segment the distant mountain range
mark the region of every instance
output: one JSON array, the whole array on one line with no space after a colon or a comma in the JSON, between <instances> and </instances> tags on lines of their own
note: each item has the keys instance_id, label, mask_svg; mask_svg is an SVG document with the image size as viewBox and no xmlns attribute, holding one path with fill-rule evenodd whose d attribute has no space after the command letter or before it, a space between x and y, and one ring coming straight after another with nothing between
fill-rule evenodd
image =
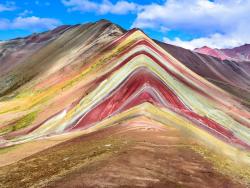
<instances>
[{"instance_id":1,"label":"distant mountain range","mask_svg":"<svg viewBox=\"0 0 250 188\"><path fill-rule=\"evenodd\" d=\"M197 48L193 51L200 53L208 55L215 57L216 57L222 60L226 60L243 61L250 61L250 44L246 44L241 46L229 49L225 48L226 49L214 49L206 46L199 48Z\"/></svg>"}]
</instances>

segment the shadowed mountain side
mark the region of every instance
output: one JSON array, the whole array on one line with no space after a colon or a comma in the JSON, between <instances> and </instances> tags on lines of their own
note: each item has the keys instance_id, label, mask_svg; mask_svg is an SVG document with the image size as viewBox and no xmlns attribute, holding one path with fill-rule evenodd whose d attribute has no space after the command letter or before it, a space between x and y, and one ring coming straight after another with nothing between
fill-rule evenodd
<instances>
[{"instance_id":1,"label":"shadowed mountain side","mask_svg":"<svg viewBox=\"0 0 250 188\"><path fill-rule=\"evenodd\" d=\"M67 26L62 26L54 30L34 35L24 38L15 39L10 41L0 43L0 88L0 97L12 92L21 86L33 79L44 74L50 75L79 58L85 61L99 51L100 47L110 42L123 33L123 29L105 20L94 23L88 23L83 25ZM78 62L78 64L74 62L74 70L81 66L84 62ZM79 52L74 54L74 59L70 56L74 50ZM11 93L14 95L17 93Z\"/></svg>"},{"instance_id":2,"label":"shadowed mountain side","mask_svg":"<svg viewBox=\"0 0 250 188\"><path fill-rule=\"evenodd\" d=\"M186 66L193 71L226 91L231 94L235 95L239 99L241 100L244 105L250 107L250 62L238 62L226 60L223 61L219 59L206 55L197 53L183 48L168 44L160 42L161 41L156 41L159 45Z\"/></svg>"},{"instance_id":3,"label":"shadowed mountain side","mask_svg":"<svg viewBox=\"0 0 250 188\"><path fill-rule=\"evenodd\" d=\"M237 59L242 61L246 60L244 61L250 61L250 44L246 44L244 45L230 49L219 49L228 56L232 58L237 60Z\"/></svg>"}]
</instances>

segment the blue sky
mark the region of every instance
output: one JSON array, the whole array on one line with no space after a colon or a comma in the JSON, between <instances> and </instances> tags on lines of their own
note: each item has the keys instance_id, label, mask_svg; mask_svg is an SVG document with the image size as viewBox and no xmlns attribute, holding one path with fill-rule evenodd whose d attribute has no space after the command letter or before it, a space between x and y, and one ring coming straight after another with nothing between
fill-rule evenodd
<instances>
[{"instance_id":1,"label":"blue sky","mask_svg":"<svg viewBox=\"0 0 250 188\"><path fill-rule=\"evenodd\" d=\"M246 43L250 43L250 18L249 14L250 6L250 0L216 0L212 1L206 0L157 0L153 1L147 0L142 1L136 0L56 0L0 0L0 40L5 40L28 35L34 32L38 32L54 28L63 24L76 24L96 21L100 19L107 19L127 29L135 27L141 28L152 38L191 49L196 47L200 47L205 45L219 48L239 46Z\"/></svg>"}]
</instances>

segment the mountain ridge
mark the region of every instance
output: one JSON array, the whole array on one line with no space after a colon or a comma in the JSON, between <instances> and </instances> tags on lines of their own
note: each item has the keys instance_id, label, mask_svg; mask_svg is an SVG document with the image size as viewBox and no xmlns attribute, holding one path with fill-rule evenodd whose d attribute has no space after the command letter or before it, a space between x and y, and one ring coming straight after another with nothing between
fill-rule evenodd
<instances>
[{"instance_id":1,"label":"mountain ridge","mask_svg":"<svg viewBox=\"0 0 250 188\"><path fill-rule=\"evenodd\" d=\"M219 49L215 48L215 49L205 46L202 46L204 47L194 49L195 52L201 53L207 55L208 55L219 58L219 59L224 60L242 61L250 61L250 44L245 44L243 45L231 48L227 48Z\"/></svg>"}]
</instances>

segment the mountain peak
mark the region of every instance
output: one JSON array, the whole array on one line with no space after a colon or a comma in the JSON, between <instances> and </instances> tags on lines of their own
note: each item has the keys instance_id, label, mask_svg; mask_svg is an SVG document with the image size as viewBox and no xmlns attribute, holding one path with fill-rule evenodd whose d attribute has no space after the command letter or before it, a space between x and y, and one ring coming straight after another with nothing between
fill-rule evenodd
<instances>
[{"instance_id":1,"label":"mountain peak","mask_svg":"<svg viewBox=\"0 0 250 188\"><path fill-rule=\"evenodd\" d=\"M222 60L227 59L227 57L217 49L214 49L207 46L204 46L200 48L196 48L194 51L199 53L208 55L218 58Z\"/></svg>"},{"instance_id":2,"label":"mountain peak","mask_svg":"<svg viewBox=\"0 0 250 188\"><path fill-rule=\"evenodd\" d=\"M201 53L203 54L212 56L220 59L223 60L228 59L226 60L244 61L250 61L250 44L244 44L244 45L232 48L216 49L211 48L207 46L202 46L204 47L194 49L195 52Z\"/></svg>"},{"instance_id":3,"label":"mountain peak","mask_svg":"<svg viewBox=\"0 0 250 188\"><path fill-rule=\"evenodd\" d=\"M205 45L206 46L204 46L199 49L213 49L209 47ZM200 48L195 48L198 49Z\"/></svg>"},{"instance_id":4,"label":"mountain peak","mask_svg":"<svg viewBox=\"0 0 250 188\"><path fill-rule=\"evenodd\" d=\"M101 19L97 21L95 22L97 23L113 23L109 20L105 19Z\"/></svg>"}]
</instances>

